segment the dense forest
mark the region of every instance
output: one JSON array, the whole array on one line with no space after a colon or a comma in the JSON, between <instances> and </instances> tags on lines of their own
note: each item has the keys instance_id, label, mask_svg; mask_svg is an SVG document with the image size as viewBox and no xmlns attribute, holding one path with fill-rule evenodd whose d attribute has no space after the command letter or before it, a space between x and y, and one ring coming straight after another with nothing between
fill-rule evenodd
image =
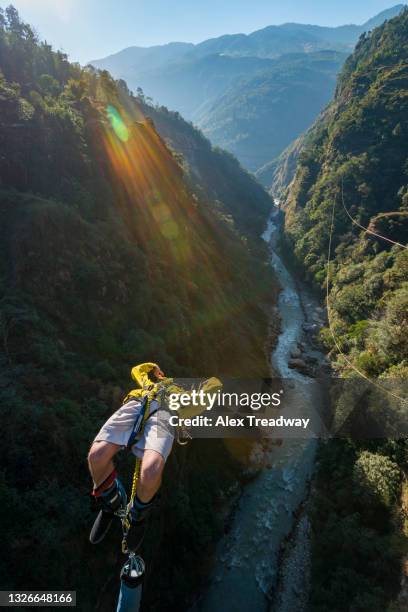
<instances>
[{"instance_id":1,"label":"dense forest","mask_svg":"<svg viewBox=\"0 0 408 612\"><path fill-rule=\"evenodd\" d=\"M108 73L70 63L66 55L41 42L12 6L0 12L0 263L1 395L3 434L0 481L0 534L2 589L77 589L80 610L111 609L118 584L120 529L116 529L102 546L93 549L87 540L92 518L89 509L86 457L89 444L103 421L117 408L130 385L129 368L144 360L156 360L168 375L201 376L212 375L268 376L267 315L273 284L266 261L266 250L258 239L270 207L269 197L229 154L213 149L207 140L176 113L151 105L140 90L134 96L123 81L115 81ZM206 574L205 562L222 527L222 501L244 471L234 447L227 448L221 441L199 441L186 448L176 448L167 466L161 510L150 533L146 599L150 610L183 610ZM125 456L121 461L124 472L130 468Z\"/></svg>"},{"instance_id":2,"label":"dense forest","mask_svg":"<svg viewBox=\"0 0 408 612\"><path fill-rule=\"evenodd\" d=\"M334 395L334 419L353 408L353 430L349 422L343 436L321 446L316 486L313 498L313 557L311 610L322 611L407 609L398 607L397 596L401 573L401 560L408 550L406 509L408 454L407 439L394 430L394 437L386 439L380 427L376 439L367 439L369 423L402 418L406 424L406 405L399 398L405 397L408 370L408 254L406 249L408 234L408 9L402 14L362 37L339 77L335 98L307 136L300 151L296 173L286 196L286 246L293 250L296 263L313 285L324 292L328 282L328 311L330 327L322 331L322 340L330 351L334 372L348 381Z\"/></svg>"}]
</instances>

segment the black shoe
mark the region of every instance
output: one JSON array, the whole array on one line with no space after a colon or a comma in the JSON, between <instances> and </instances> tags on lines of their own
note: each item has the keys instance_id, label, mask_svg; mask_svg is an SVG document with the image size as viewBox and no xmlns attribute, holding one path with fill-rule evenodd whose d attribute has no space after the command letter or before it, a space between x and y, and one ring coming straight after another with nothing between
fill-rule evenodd
<instances>
[{"instance_id":1,"label":"black shoe","mask_svg":"<svg viewBox=\"0 0 408 612\"><path fill-rule=\"evenodd\" d=\"M110 528L114 517L114 512L108 511L100 510L94 522L93 526L91 530L89 539L92 544L97 544L102 541Z\"/></svg>"},{"instance_id":2,"label":"black shoe","mask_svg":"<svg viewBox=\"0 0 408 612\"><path fill-rule=\"evenodd\" d=\"M146 531L151 512L159 503L160 499L159 494L156 494L150 502L146 503L141 502L136 495L132 505L129 510L128 516L130 523L130 527L126 539L127 547L129 551L137 553L142 544Z\"/></svg>"},{"instance_id":3,"label":"black shoe","mask_svg":"<svg viewBox=\"0 0 408 612\"><path fill-rule=\"evenodd\" d=\"M126 494L120 481L117 478L110 489L109 489L96 499L97 508L101 508L100 509L91 530L89 539L92 544L97 544L103 540L107 533L111 525L115 515L119 514L121 510L126 510Z\"/></svg>"}]
</instances>

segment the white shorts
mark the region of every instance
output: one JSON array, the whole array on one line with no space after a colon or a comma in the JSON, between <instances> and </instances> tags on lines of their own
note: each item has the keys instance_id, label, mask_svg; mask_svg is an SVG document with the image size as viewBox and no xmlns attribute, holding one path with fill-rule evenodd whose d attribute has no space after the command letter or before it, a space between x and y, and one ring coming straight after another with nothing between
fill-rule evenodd
<instances>
[{"instance_id":1,"label":"white shorts","mask_svg":"<svg viewBox=\"0 0 408 612\"><path fill-rule=\"evenodd\" d=\"M143 431L137 436L135 444L132 447L132 452L137 456L142 457L144 450L153 450L158 452L166 461L171 451L174 439L174 428L169 423L169 414L167 410L157 409L158 405L156 401L151 403L151 411L154 411L144 423ZM118 409L101 428L94 441L105 441L113 443L123 447L127 446L129 439L131 435L137 411L140 406L140 400L130 400Z\"/></svg>"}]
</instances>

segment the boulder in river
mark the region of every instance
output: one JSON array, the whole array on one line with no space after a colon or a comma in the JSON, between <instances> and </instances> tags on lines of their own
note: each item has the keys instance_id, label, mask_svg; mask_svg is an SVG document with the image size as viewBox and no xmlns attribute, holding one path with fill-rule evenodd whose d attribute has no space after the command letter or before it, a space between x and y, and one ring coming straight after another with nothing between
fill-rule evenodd
<instances>
[{"instance_id":1,"label":"boulder in river","mask_svg":"<svg viewBox=\"0 0 408 612\"><path fill-rule=\"evenodd\" d=\"M317 365L319 360L318 359L317 357L311 355L307 355L304 359L307 364L316 365Z\"/></svg>"},{"instance_id":2,"label":"boulder in river","mask_svg":"<svg viewBox=\"0 0 408 612\"><path fill-rule=\"evenodd\" d=\"M303 359L299 358L290 358L288 362L288 367L292 369L295 369L303 373L305 373L308 371L308 367L306 363Z\"/></svg>"}]
</instances>

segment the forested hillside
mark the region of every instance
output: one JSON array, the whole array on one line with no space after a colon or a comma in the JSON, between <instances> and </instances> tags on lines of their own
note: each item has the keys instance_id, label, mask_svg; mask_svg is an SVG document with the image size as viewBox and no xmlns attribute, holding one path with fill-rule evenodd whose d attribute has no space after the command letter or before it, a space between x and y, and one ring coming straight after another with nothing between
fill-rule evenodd
<instances>
[{"instance_id":1,"label":"forested hillside","mask_svg":"<svg viewBox=\"0 0 408 612\"><path fill-rule=\"evenodd\" d=\"M284 55L267 67L247 77L235 80L225 93L217 99L213 104L197 115L198 124L211 141L235 154L243 165L251 170L255 171L277 156L295 139L314 122L320 112L333 96L337 76L346 58L345 54L332 51L324 51L317 53Z\"/></svg>"},{"instance_id":2,"label":"forested hillside","mask_svg":"<svg viewBox=\"0 0 408 612\"><path fill-rule=\"evenodd\" d=\"M258 238L265 226L265 219L270 210L271 200L263 188L253 179L252 175L243 169L235 157L228 152L218 147L213 147L208 139L190 123L185 121L178 112L171 112L165 107L154 107L145 103L143 94L139 99L143 112L153 119L156 128L171 150L182 156L180 160L185 173L184 178L193 190L206 202L212 207L216 208L224 217L229 215L239 231L252 238L249 245L253 248L258 249ZM250 209L252 214L247 215Z\"/></svg>"},{"instance_id":3,"label":"forested hillside","mask_svg":"<svg viewBox=\"0 0 408 612\"><path fill-rule=\"evenodd\" d=\"M118 528L98 550L86 543L92 519L87 496L90 486L85 460L89 444L102 423L118 406L130 384L129 367L144 360L157 360L168 375L221 375L260 376L269 372L266 350L268 305L272 295L264 248L258 239L271 204L268 196L228 154L213 150L208 142L176 114L150 107L143 98L130 95L124 82L115 82L109 74L71 64L65 55L39 40L11 6L0 17L0 259L1 399L2 421L0 537L2 588L68 589L77 587L80 610L111 609L117 586L120 536ZM146 597L150 610L183 609L205 573L196 559L207 555L223 522L216 506L243 470L218 440L176 450L167 468L161 513L151 531L149 567L155 570L147 579ZM185 157L175 150L183 142ZM171 140L171 150L163 138Z\"/></svg>"},{"instance_id":4,"label":"forested hillside","mask_svg":"<svg viewBox=\"0 0 408 612\"><path fill-rule=\"evenodd\" d=\"M335 373L356 382L334 397L335 417L354 408L355 437L332 441L321 448L317 487L313 503L313 542L312 609L321 611L362 610L386 610L398 592L401 558L407 551L407 524L399 502L401 494L406 505L405 473L408 467L408 450L405 439L381 439L381 423L396 416L406 418L406 408L398 398L405 397L408 372L408 167L408 9L361 39L354 53L347 61L338 81L335 99L309 135L302 149L294 180L290 187L286 205L286 246L293 250L298 266L304 270L310 282L323 291L329 274L329 328L322 331L322 339L329 349ZM378 439L363 440L368 434L367 425L379 422ZM330 253L330 270L326 263Z\"/></svg>"}]
</instances>

